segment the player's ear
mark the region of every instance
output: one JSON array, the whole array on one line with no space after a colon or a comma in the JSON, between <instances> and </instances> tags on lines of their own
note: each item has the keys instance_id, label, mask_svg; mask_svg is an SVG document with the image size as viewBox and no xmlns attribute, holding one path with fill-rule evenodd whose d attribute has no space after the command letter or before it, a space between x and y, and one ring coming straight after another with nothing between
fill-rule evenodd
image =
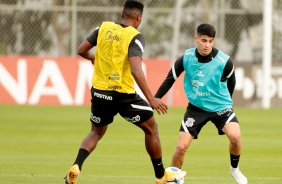
<instances>
[{"instance_id":1,"label":"player's ear","mask_svg":"<svg viewBox=\"0 0 282 184\"><path fill-rule=\"evenodd\" d=\"M198 40L198 36L196 35L194 35L194 41L196 44Z\"/></svg>"},{"instance_id":2,"label":"player's ear","mask_svg":"<svg viewBox=\"0 0 282 184\"><path fill-rule=\"evenodd\" d=\"M138 15L137 18L137 22L139 22L140 23L142 19L142 15Z\"/></svg>"}]
</instances>

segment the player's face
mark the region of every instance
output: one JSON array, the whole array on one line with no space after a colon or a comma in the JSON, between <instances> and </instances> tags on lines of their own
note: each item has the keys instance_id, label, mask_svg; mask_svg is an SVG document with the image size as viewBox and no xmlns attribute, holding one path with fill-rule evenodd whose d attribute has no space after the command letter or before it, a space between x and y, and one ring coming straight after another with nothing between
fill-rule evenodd
<instances>
[{"instance_id":1,"label":"player's face","mask_svg":"<svg viewBox=\"0 0 282 184\"><path fill-rule=\"evenodd\" d=\"M200 55L205 56L209 55L211 53L214 41L214 38L212 37L210 37L206 35L202 35L200 36L196 35L195 37L194 35L194 40L197 45L197 49Z\"/></svg>"}]
</instances>

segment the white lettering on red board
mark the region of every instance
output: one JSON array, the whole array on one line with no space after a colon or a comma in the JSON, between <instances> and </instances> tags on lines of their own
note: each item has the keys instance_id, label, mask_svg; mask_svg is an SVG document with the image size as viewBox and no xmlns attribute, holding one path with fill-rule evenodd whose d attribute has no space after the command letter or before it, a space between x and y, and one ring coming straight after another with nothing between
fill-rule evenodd
<instances>
[{"instance_id":1,"label":"white lettering on red board","mask_svg":"<svg viewBox=\"0 0 282 184\"><path fill-rule=\"evenodd\" d=\"M3 86L9 93L18 104L25 104L27 100L27 65L25 60L19 60L17 64L17 79L14 79L2 64L0 62L0 84L4 85Z\"/></svg>"},{"instance_id":2,"label":"white lettering on red board","mask_svg":"<svg viewBox=\"0 0 282 184\"><path fill-rule=\"evenodd\" d=\"M22 58L17 61L17 68L16 66L17 73L14 78L0 61L0 83L3 87L14 100L18 104L27 104L34 105L39 104L42 97L54 96L58 98L59 103L62 105L83 105L85 101L85 95L87 90L86 85L90 89L92 85L91 83L93 72L93 65L89 61L83 60L78 61L78 72L77 79L75 87L74 98L71 94L70 90L67 85L66 80L63 75L60 69L56 60L49 60L47 59L43 61L43 64L36 79L35 83L31 90L30 94L28 94L28 83L29 81L27 73L28 71L28 62ZM137 92L141 97L145 99L145 97L136 83L135 82L135 87ZM142 62L142 67L146 75L146 67ZM48 85L48 81L52 85Z\"/></svg>"},{"instance_id":3,"label":"white lettering on red board","mask_svg":"<svg viewBox=\"0 0 282 184\"><path fill-rule=\"evenodd\" d=\"M58 66L56 61L52 60L44 60L43 65L29 96L28 95L27 82L28 84L27 71L27 60L20 59L17 63L17 76L14 78L0 62L0 83L4 88L18 104L30 104L34 105L39 103L41 97L46 96L56 96L58 99L60 104L65 105L82 105L84 101L85 91L85 85L91 87L91 80L93 72L93 66L90 62L84 61L80 61L78 65L79 66L78 71L77 82L76 86L75 97L73 98L67 85L64 77L61 72L60 68ZM46 85L49 80L52 85Z\"/></svg>"}]
</instances>

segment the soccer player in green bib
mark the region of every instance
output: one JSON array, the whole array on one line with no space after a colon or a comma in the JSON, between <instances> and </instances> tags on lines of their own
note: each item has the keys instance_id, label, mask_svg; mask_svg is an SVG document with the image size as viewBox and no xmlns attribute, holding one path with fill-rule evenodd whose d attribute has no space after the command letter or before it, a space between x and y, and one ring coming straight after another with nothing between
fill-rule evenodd
<instances>
[{"instance_id":1,"label":"soccer player in green bib","mask_svg":"<svg viewBox=\"0 0 282 184\"><path fill-rule=\"evenodd\" d=\"M173 65L166 78L159 88L155 96L158 98L162 98L172 86L177 78L184 72L184 79L183 84L186 95L188 99L189 103L181 123L178 141L176 148L172 157L171 166L181 168L184 161L185 154L193 139L197 139L198 135L205 124L210 121L215 125L218 130L218 135L226 134L229 140L230 164L230 174L235 179L238 184L247 184L247 178L240 172L238 165L242 147L240 127L235 113L232 108L233 103L232 96L236 84L234 67L231 58L226 54L213 46L216 33L215 28L209 24L202 24L197 27L197 34L193 37L197 47L188 49Z\"/></svg>"}]
</instances>

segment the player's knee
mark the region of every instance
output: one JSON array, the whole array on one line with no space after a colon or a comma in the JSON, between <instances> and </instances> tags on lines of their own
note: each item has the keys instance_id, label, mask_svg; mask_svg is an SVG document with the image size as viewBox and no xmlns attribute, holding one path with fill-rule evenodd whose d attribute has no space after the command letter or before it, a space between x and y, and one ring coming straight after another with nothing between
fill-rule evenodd
<instances>
[{"instance_id":1,"label":"player's knee","mask_svg":"<svg viewBox=\"0 0 282 184\"><path fill-rule=\"evenodd\" d=\"M178 154L183 155L185 154L188 148L188 146L184 145L177 145L176 150Z\"/></svg>"},{"instance_id":2,"label":"player's knee","mask_svg":"<svg viewBox=\"0 0 282 184\"><path fill-rule=\"evenodd\" d=\"M155 137L159 138L158 127L157 123L156 125L155 125L151 128L149 133Z\"/></svg>"},{"instance_id":3,"label":"player's knee","mask_svg":"<svg viewBox=\"0 0 282 184\"><path fill-rule=\"evenodd\" d=\"M241 143L241 135L238 133L234 133L230 135L229 134L229 139L231 144L238 145L242 144Z\"/></svg>"},{"instance_id":4,"label":"player's knee","mask_svg":"<svg viewBox=\"0 0 282 184\"><path fill-rule=\"evenodd\" d=\"M145 134L149 135L158 136L158 127L157 123L152 124L144 123L143 124L139 126L144 132Z\"/></svg>"}]
</instances>

